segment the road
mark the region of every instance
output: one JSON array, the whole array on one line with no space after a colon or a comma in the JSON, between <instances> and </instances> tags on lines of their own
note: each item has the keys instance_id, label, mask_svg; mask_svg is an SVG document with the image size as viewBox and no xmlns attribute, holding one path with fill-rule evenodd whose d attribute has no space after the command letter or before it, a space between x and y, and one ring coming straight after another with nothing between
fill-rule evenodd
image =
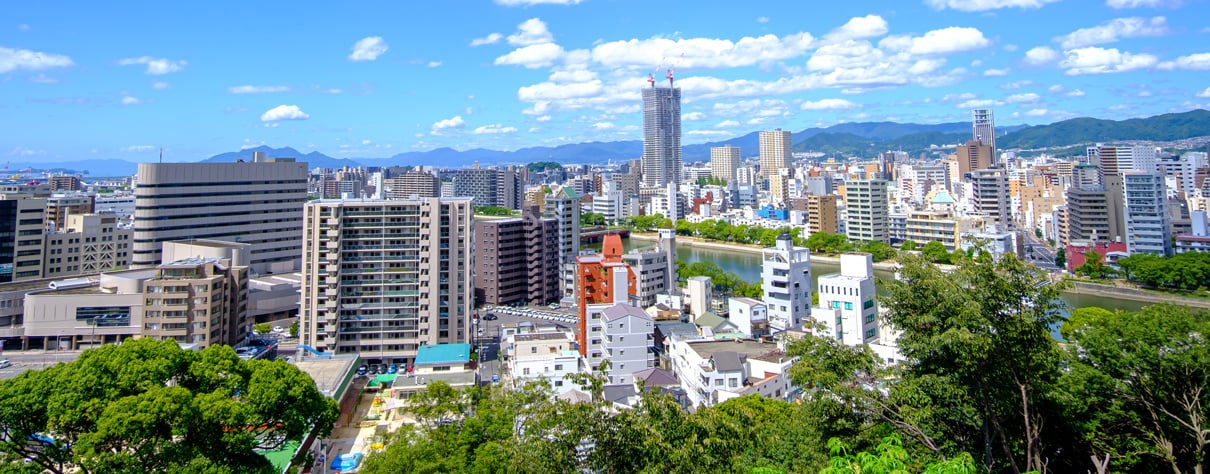
<instances>
[{"instance_id":1,"label":"road","mask_svg":"<svg viewBox=\"0 0 1210 474\"><path fill-rule=\"evenodd\" d=\"M0 370L0 379L10 379L29 369L42 369L63 362L70 362L76 360L82 351L18 351L6 350L0 355L0 359L11 361L11 366Z\"/></svg>"},{"instance_id":2,"label":"road","mask_svg":"<svg viewBox=\"0 0 1210 474\"><path fill-rule=\"evenodd\" d=\"M1025 238L1026 256L1029 262L1042 269L1051 272L1056 272L1064 270L1055 265L1055 250L1051 249L1046 242L1029 233L1024 233ZM1032 258L1028 249L1033 249Z\"/></svg>"}]
</instances>

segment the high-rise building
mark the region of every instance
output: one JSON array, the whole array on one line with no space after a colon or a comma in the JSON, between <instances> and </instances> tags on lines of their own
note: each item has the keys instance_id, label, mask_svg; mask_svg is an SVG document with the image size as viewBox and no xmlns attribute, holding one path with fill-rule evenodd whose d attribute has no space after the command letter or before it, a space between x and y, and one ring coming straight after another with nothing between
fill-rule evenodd
<instances>
[{"instance_id":1,"label":"high-rise building","mask_svg":"<svg viewBox=\"0 0 1210 474\"><path fill-rule=\"evenodd\" d=\"M593 305L612 305L627 302L631 294L636 293L637 285L635 276L622 259L623 247L620 237L616 235L606 235L603 240L601 253L577 256L575 265L576 271L576 296L578 312L578 322L575 331L579 350L582 356L589 357L589 349L590 345L589 330L595 323L589 320L589 307Z\"/></svg>"},{"instance_id":2,"label":"high-rise building","mask_svg":"<svg viewBox=\"0 0 1210 474\"><path fill-rule=\"evenodd\" d=\"M635 290L631 303L643 308L647 308L655 304L657 295L667 293L669 289L668 258L660 248L649 248L632 250L622 255L622 259L627 265L635 277ZM671 283L675 284L675 275Z\"/></svg>"},{"instance_id":3,"label":"high-rise building","mask_svg":"<svg viewBox=\"0 0 1210 474\"><path fill-rule=\"evenodd\" d=\"M63 229L67 223L67 215L87 214L95 212L95 196L82 193L57 193L47 198L46 223L49 229Z\"/></svg>"},{"instance_id":4,"label":"high-rise building","mask_svg":"<svg viewBox=\"0 0 1210 474\"><path fill-rule=\"evenodd\" d=\"M388 189L383 195L389 199L398 199L440 197L440 181L436 176L429 172L413 170L384 180L384 186Z\"/></svg>"},{"instance_id":5,"label":"high-rise building","mask_svg":"<svg viewBox=\"0 0 1210 474\"><path fill-rule=\"evenodd\" d=\"M988 224L995 224L1000 231L1009 230L1012 226L1012 218L1009 203L1009 188L1008 171L1002 168L989 168L974 171L971 175L974 209L976 213L986 216Z\"/></svg>"},{"instance_id":6,"label":"high-rise building","mask_svg":"<svg viewBox=\"0 0 1210 474\"><path fill-rule=\"evenodd\" d=\"M1121 146L1099 145L1087 147L1086 152L1088 162L1100 166L1103 176L1118 174L1132 170L1150 173L1156 172L1158 167L1158 159L1155 147L1146 145Z\"/></svg>"},{"instance_id":7,"label":"high-rise building","mask_svg":"<svg viewBox=\"0 0 1210 474\"><path fill-rule=\"evenodd\" d=\"M643 132L644 150L642 158L643 185L653 187L663 187L669 183L680 184L682 163L681 156L681 88L671 87L671 77L669 87L654 86L642 89L643 115Z\"/></svg>"},{"instance_id":8,"label":"high-rise building","mask_svg":"<svg viewBox=\"0 0 1210 474\"><path fill-rule=\"evenodd\" d=\"M43 238L45 230L46 198L14 197L0 197L0 283L27 280L34 280L42 278L43 262Z\"/></svg>"},{"instance_id":9,"label":"high-rise building","mask_svg":"<svg viewBox=\"0 0 1210 474\"><path fill-rule=\"evenodd\" d=\"M111 214L73 214L67 216L66 225L55 230L47 231L44 241L43 278L49 278L98 273L128 266L130 261L133 233L132 229L117 227L118 218Z\"/></svg>"},{"instance_id":10,"label":"high-rise building","mask_svg":"<svg viewBox=\"0 0 1210 474\"><path fill-rule=\"evenodd\" d=\"M769 186L769 201L775 205L785 204L790 199L790 178L784 173L776 173L768 176Z\"/></svg>"},{"instance_id":11,"label":"high-rise building","mask_svg":"<svg viewBox=\"0 0 1210 474\"><path fill-rule=\"evenodd\" d=\"M453 177L455 197L474 197L474 207L492 206L503 207L514 210L519 209L523 203L524 185L518 172L512 169L464 169L455 171Z\"/></svg>"},{"instance_id":12,"label":"high-rise building","mask_svg":"<svg viewBox=\"0 0 1210 474\"><path fill-rule=\"evenodd\" d=\"M811 294L810 253L809 249L794 246L790 234L782 234L776 239L774 247L762 249L762 287L764 294L763 300L767 307L767 314L770 328L777 331L800 327L805 319L810 318Z\"/></svg>"},{"instance_id":13,"label":"high-rise building","mask_svg":"<svg viewBox=\"0 0 1210 474\"><path fill-rule=\"evenodd\" d=\"M61 175L57 176L50 176L49 181L50 187L52 191L81 191L83 188L83 184L79 176L71 175Z\"/></svg>"},{"instance_id":14,"label":"high-rise building","mask_svg":"<svg viewBox=\"0 0 1210 474\"><path fill-rule=\"evenodd\" d=\"M1065 225L1067 229L1066 243L1077 241L1104 242L1124 242L1125 230L1123 205L1124 201L1122 179L1120 175L1106 175L1104 186L1089 188L1070 187L1066 195Z\"/></svg>"},{"instance_id":15,"label":"high-rise building","mask_svg":"<svg viewBox=\"0 0 1210 474\"><path fill-rule=\"evenodd\" d=\"M736 171L742 161L741 152L740 148L735 146L723 146L719 147L712 147L710 151L711 157L710 165L712 177L723 180L729 183L736 179Z\"/></svg>"},{"instance_id":16,"label":"high-rise building","mask_svg":"<svg viewBox=\"0 0 1210 474\"><path fill-rule=\"evenodd\" d=\"M1122 174L1123 180L1126 235L1126 241L1129 253L1152 253L1164 256L1171 256L1173 252L1172 230L1170 226L1170 215L1167 208L1165 177L1159 174L1139 171L1127 171Z\"/></svg>"},{"instance_id":17,"label":"high-rise building","mask_svg":"<svg viewBox=\"0 0 1210 474\"><path fill-rule=\"evenodd\" d=\"M852 346L873 343L879 340L878 329L879 325L874 278L871 255L864 253L845 253L840 256L840 272L819 276L818 281L818 307L813 309L811 315L817 323L824 327L823 336L835 338L838 342Z\"/></svg>"},{"instance_id":18,"label":"high-rise building","mask_svg":"<svg viewBox=\"0 0 1210 474\"><path fill-rule=\"evenodd\" d=\"M287 159L264 158L259 153L253 162L219 163L139 163L136 177L134 245L131 263L135 267L154 267L160 263L162 242L193 239L230 240L252 244L251 271L259 273L279 273L297 269L302 250L302 208L307 199L307 164Z\"/></svg>"},{"instance_id":19,"label":"high-rise building","mask_svg":"<svg viewBox=\"0 0 1210 474\"><path fill-rule=\"evenodd\" d=\"M581 207L578 194L564 185L558 190L544 195L543 216L555 219L557 224L558 246L558 252L559 264L563 267L560 288L563 297L569 299L574 297L576 282L575 260L580 250L580 217Z\"/></svg>"},{"instance_id":20,"label":"high-rise building","mask_svg":"<svg viewBox=\"0 0 1210 474\"><path fill-rule=\"evenodd\" d=\"M958 166L959 180L968 180L967 176L977 170L989 168L993 162L993 148L989 145L983 144L975 140L971 140L962 145L958 146L956 150L956 159Z\"/></svg>"},{"instance_id":21,"label":"high-rise building","mask_svg":"<svg viewBox=\"0 0 1210 474\"><path fill-rule=\"evenodd\" d=\"M828 233L835 234L839 232L837 217L838 219L837 197L834 195L818 196L814 195L808 195L803 199L806 201L807 223L807 229L810 234L819 233Z\"/></svg>"},{"instance_id":22,"label":"high-rise building","mask_svg":"<svg viewBox=\"0 0 1210 474\"><path fill-rule=\"evenodd\" d=\"M511 304L521 302L533 304L545 304L559 299L559 278L557 221L552 218L542 218L538 216L536 206L527 206L522 218L482 220L474 222L474 285L476 301L481 304Z\"/></svg>"},{"instance_id":23,"label":"high-rise building","mask_svg":"<svg viewBox=\"0 0 1210 474\"><path fill-rule=\"evenodd\" d=\"M880 180L853 180L847 182L845 186L846 224L846 232L851 239L861 241L876 241L889 242L889 207L887 195L887 182Z\"/></svg>"},{"instance_id":24,"label":"high-rise building","mask_svg":"<svg viewBox=\"0 0 1210 474\"><path fill-rule=\"evenodd\" d=\"M379 201L313 201L305 204L305 245L300 316L300 343L321 351L356 354L373 363L413 363L421 345L468 342L473 299L471 268L472 199L466 198L428 198Z\"/></svg>"},{"instance_id":25,"label":"high-rise building","mask_svg":"<svg viewBox=\"0 0 1210 474\"><path fill-rule=\"evenodd\" d=\"M994 154L996 147L995 138L996 138L993 114L992 109L973 109L972 112L972 139L984 145L988 145Z\"/></svg>"},{"instance_id":26,"label":"high-rise building","mask_svg":"<svg viewBox=\"0 0 1210 474\"><path fill-rule=\"evenodd\" d=\"M250 333L252 324L247 317L248 267L232 265L230 260L204 257L193 257L159 265L156 269L156 276L144 282L143 336L163 340L174 340L183 344L195 344L202 346L217 344L235 345Z\"/></svg>"},{"instance_id":27,"label":"high-rise building","mask_svg":"<svg viewBox=\"0 0 1210 474\"><path fill-rule=\"evenodd\" d=\"M759 132L759 168L760 177L767 178L779 174L781 169L785 169L792 158L792 137L791 131L776 130Z\"/></svg>"}]
</instances>

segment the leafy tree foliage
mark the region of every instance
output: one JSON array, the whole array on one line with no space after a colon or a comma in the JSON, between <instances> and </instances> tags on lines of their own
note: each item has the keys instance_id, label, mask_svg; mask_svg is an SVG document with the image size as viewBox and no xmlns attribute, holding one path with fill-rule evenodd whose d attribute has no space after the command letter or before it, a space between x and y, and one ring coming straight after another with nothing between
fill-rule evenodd
<instances>
[{"instance_id":1,"label":"leafy tree foliage","mask_svg":"<svg viewBox=\"0 0 1210 474\"><path fill-rule=\"evenodd\" d=\"M604 214L589 212L580 214L580 221L581 227L602 226L606 225L606 218Z\"/></svg>"},{"instance_id":2,"label":"leafy tree foliage","mask_svg":"<svg viewBox=\"0 0 1210 474\"><path fill-rule=\"evenodd\" d=\"M893 434L884 438L880 444L874 448L874 452L852 453L848 445L838 438L829 439L828 445L832 456L827 467L820 471L820 474L857 474L872 473L883 474L921 472L928 474L975 474L977 469L972 457L966 452L952 459L933 463L921 468L913 468L913 462L898 435Z\"/></svg>"},{"instance_id":3,"label":"leafy tree foliage","mask_svg":"<svg viewBox=\"0 0 1210 474\"><path fill-rule=\"evenodd\" d=\"M673 228L673 224L671 220L666 218L661 214L653 214L655 215L636 216L630 217L625 220L625 225L633 230L640 231L650 231L658 229L662 229Z\"/></svg>"},{"instance_id":4,"label":"leafy tree foliage","mask_svg":"<svg viewBox=\"0 0 1210 474\"><path fill-rule=\"evenodd\" d=\"M881 241L869 241L860 247L860 251L871 254L873 261L883 261L893 259L897 255L897 251L893 247L886 243Z\"/></svg>"},{"instance_id":5,"label":"leafy tree foliage","mask_svg":"<svg viewBox=\"0 0 1210 474\"><path fill-rule=\"evenodd\" d=\"M526 165L530 172L538 172L550 170L557 170L562 168L562 164L555 162L533 162Z\"/></svg>"},{"instance_id":6,"label":"leafy tree foliage","mask_svg":"<svg viewBox=\"0 0 1210 474\"><path fill-rule=\"evenodd\" d=\"M803 246L809 248L814 252L823 253L840 253L850 251L853 246L846 236L839 234L834 234L823 232L816 232L807 237L802 243Z\"/></svg>"},{"instance_id":7,"label":"leafy tree foliage","mask_svg":"<svg viewBox=\"0 0 1210 474\"><path fill-rule=\"evenodd\" d=\"M746 282L733 272L725 272L713 262L707 261L700 261L685 265L678 262L677 269L678 278L685 280L697 276L706 276L710 278L715 288L724 294L733 294L737 296L741 296L758 298L762 296L761 282Z\"/></svg>"},{"instance_id":8,"label":"leafy tree foliage","mask_svg":"<svg viewBox=\"0 0 1210 474\"><path fill-rule=\"evenodd\" d=\"M703 186L709 185L720 186L727 186L727 181L717 177L711 176L703 177L697 179L697 184Z\"/></svg>"},{"instance_id":9,"label":"leafy tree foliage","mask_svg":"<svg viewBox=\"0 0 1210 474\"><path fill-rule=\"evenodd\" d=\"M1119 259L1117 263L1124 277L1147 287L1186 291L1192 291L1202 289L1210 289L1210 253L1200 252L1185 252L1168 258L1148 253L1137 253Z\"/></svg>"},{"instance_id":10,"label":"leafy tree foliage","mask_svg":"<svg viewBox=\"0 0 1210 474\"><path fill-rule=\"evenodd\" d=\"M1085 263L1074 269L1076 274L1096 279L1102 279L1109 278L1117 274L1113 269L1104 263L1104 257L1099 253L1094 250L1089 250L1084 253Z\"/></svg>"},{"instance_id":11,"label":"leafy tree foliage","mask_svg":"<svg viewBox=\"0 0 1210 474\"><path fill-rule=\"evenodd\" d=\"M313 428L321 436L326 436L339 413L335 402L319 393L311 379L296 368L281 361L241 360L228 346L213 346L197 352L183 351L175 342L133 338L122 343L85 351L77 361L59 364L43 370L25 372L13 379L0 382L0 460L8 468L20 467L26 462L48 472L272 472L271 466L255 449L276 449L289 440L298 440Z\"/></svg>"},{"instance_id":12,"label":"leafy tree foliage","mask_svg":"<svg viewBox=\"0 0 1210 474\"><path fill-rule=\"evenodd\" d=\"M497 206L479 206L474 208L474 215L495 216L512 216L517 213L513 210L505 207Z\"/></svg>"},{"instance_id":13,"label":"leafy tree foliage","mask_svg":"<svg viewBox=\"0 0 1210 474\"><path fill-rule=\"evenodd\" d=\"M906 251L915 251L917 248L917 244L911 240L906 240L901 246L901 250Z\"/></svg>"},{"instance_id":14,"label":"leafy tree foliage","mask_svg":"<svg viewBox=\"0 0 1210 474\"><path fill-rule=\"evenodd\" d=\"M1055 262L1055 266L1062 269L1066 268L1066 249L1061 248L1056 251Z\"/></svg>"},{"instance_id":15,"label":"leafy tree foliage","mask_svg":"<svg viewBox=\"0 0 1210 474\"><path fill-rule=\"evenodd\" d=\"M953 263L954 258L950 251L946 249L945 245L937 241L930 241L923 246L920 251L923 256L933 263L948 264Z\"/></svg>"}]
</instances>

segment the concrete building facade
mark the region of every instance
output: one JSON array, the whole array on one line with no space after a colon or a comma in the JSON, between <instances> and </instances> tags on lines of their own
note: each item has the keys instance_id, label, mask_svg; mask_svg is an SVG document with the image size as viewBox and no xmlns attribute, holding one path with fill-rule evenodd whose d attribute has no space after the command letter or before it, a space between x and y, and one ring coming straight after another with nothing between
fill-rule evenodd
<instances>
[{"instance_id":1,"label":"concrete building facade","mask_svg":"<svg viewBox=\"0 0 1210 474\"><path fill-rule=\"evenodd\" d=\"M762 286L770 327L774 332L799 327L810 316L811 296L810 251L802 247L795 247L789 234L782 234L777 239L774 247L763 249L762 254Z\"/></svg>"}]
</instances>

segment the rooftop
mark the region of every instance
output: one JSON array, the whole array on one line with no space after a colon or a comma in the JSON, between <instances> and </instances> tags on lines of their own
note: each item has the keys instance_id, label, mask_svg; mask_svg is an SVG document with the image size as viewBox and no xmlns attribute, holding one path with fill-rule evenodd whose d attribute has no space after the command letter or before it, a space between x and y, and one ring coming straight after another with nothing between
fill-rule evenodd
<instances>
[{"instance_id":1,"label":"rooftop","mask_svg":"<svg viewBox=\"0 0 1210 474\"><path fill-rule=\"evenodd\" d=\"M628 316L632 316L649 321L653 319L645 311L638 307L625 303L618 303L603 310L602 313L606 321L611 321Z\"/></svg>"},{"instance_id":2,"label":"rooftop","mask_svg":"<svg viewBox=\"0 0 1210 474\"><path fill-rule=\"evenodd\" d=\"M425 365L448 364L464 364L470 361L470 344L464 343L456 343L452 344L447 344L425 345L419 348L415 361L415 366Z\"/></svg>"},{"instance_id":3,"label":"rooftop","mask_svg":"<svg viewBox=\"0 0 1210 474\"><path fill-rule=\"evenodd\" d=\"M568 340L567 334L560 332L542 332L538 333L528 333L516 334L514 337L516 341L529 341L552 340Z\"/></svg>"},{"instance_id":4,"label":"rooftop","mask_svg":"<svg viewBox=\"0 0 1210 474\"><path fill-rule=\"evenodd\" d=\"M315 382L317 389L326 396L336 398L343 394L338 393L351 373L352 373L359 358L353 354L329 357L303 357L297 359L294 365L311 377Z\"/></svg>"},{"instance_id":5,"label":"rooftop","mask_svg":"<svg viewBox=\"0 0 1210 474\"><path fill-rule=\"evenodd\" d=\"M766 343L754 340L734 339L736 340L688 342L690 348L696 352L702 359L708 359L717 353L725 351L732 352L749 357L762 356L772 351L778 350L776 344L772 343Z\"/></svg>"},{"instance_id":6,"label":"rooftop","mask_svg":"<svg viewBox=\"0 0 1210 474\"><path fill-rule=\"evenodd\" d=\"M216 257L206 257L197 256L164 263L158 266L161 268L182 267L191 267L208 264L219 264L223 259Z\"/></svg>"}]
</instances>

